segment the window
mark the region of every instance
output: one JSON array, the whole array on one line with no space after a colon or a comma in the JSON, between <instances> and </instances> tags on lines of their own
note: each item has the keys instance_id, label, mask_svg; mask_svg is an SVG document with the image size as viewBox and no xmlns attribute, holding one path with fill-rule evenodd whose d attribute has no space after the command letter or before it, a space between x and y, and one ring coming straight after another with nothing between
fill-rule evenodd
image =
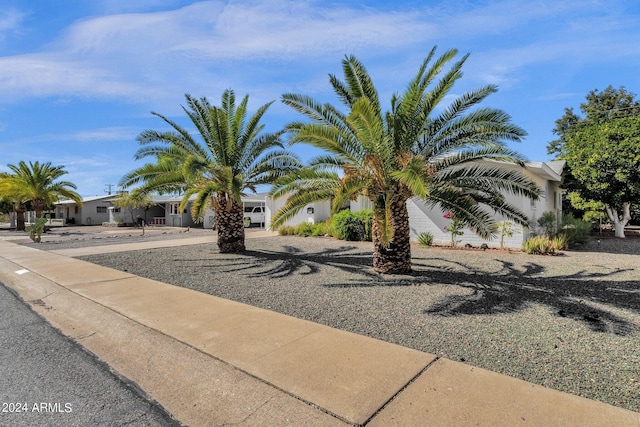
<instances>
[{"instance_id":1,"label":"window","mask_svg":"<svg viewBox=\"0 0 640 427\"><path fill-rule=\"evenodd\" d=\"M96 212L99 213L107 213L107 207L105 206L97 206L96 208Z\"/></svg>"},{"instance_id":2,"label":"window","mask_svg":"<svg viewBox=\"0 0 640 427\"><path fill-rule=\"evenodd\" d=\"M120 213L121 209L119 208L114 208L113 211L115 213Z\"/></svg>"},{"instance_id":3,"label":"window","mask_svg":"<svg viewBox=\"0 0 640 427\"><path fill-rule=\"evenodd\" d=\"M78 214L79 209L78 206L75 206L75 214Z\"/></svg>"},{"instance_id":4,"label":"window","mask_svg":"<svg viewBox=\"0 0 640 427\"><path fill-rule=\"evenodd\" d=\"M170 203L169 208L169 213L172 215L179 215L180 213L180 208L179 210L180 204L181 203Z\"/></svg>"}]
</instances>

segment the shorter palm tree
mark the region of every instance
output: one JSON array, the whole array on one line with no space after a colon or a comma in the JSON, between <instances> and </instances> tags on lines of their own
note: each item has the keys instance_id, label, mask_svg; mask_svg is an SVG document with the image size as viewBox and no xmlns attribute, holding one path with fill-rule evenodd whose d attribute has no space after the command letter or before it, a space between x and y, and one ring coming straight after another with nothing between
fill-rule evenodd
<instances>
[{"instance_id":1,"label":"shorter palm tree","mask_svg":"<svg viewBox=\"0 0 640 427\"><path fill-rule=\"evenodd\" d=\"M43 211L62 198L70 199L82 206L82 197L75 191L77 187L69 181L58 181L61 177L67 173L62 166L54 166L49 162L45 163L20 161L18 165L7 165L12 173L3 173L0 182L0 193L14 203L17 220L17 230L24 230L24 219L25 203L29 201L37 217L41 216Z\"/></svg>"},{"instance_id":2,"label":"shorter palm tree","mask_svg":"<svg viewBox=\"0 0 640 427\"><path fill-rule=\"evenodd\" d=\"M270 184L280 177L298 169L301 165L297 157L284 149L280 139L281 133L263 133L264 125L259 123L272 102L262 105L254 115L247 119L248 95L236 106L234 91L228 90L223 93L220 107L211 105L206 98L197 99L186 94L187 107L183 109L199 133L202 141L197 141L185 128L157 113L153 113L172 127L174 131L160 132L148 130L141 133L136 140L143 146L136 154L136 158L153 157L156 163L149 163L125 175L120 182L123 188L142 183L137 191L144 193L156 192L160 193L183 192L180 210L184 209L194 195L191 213L194 220L202 219L207 208L211 207L215 210L218 245L221 252L237 252L245 250L244 212L241 198L247 192L255 192L259 185Z\"/></svg>"}]
</instances>

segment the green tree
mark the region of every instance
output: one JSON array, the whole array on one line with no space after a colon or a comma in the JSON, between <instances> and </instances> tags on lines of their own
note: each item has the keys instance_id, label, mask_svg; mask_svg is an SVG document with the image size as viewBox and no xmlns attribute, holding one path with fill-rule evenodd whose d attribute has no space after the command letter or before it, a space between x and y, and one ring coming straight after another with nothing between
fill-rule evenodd
<instances>
[{"instance_id":1,"label":"green tree","mask_svg":"<svg viewBox=\"0 0 640 427\"><path fill-rule=\"evenodd\" d=\"M272 227L280 225L310 202L333 199L332 208L335 213L350 199L363 195L371 200L373 208L372 238L374 246L373 270L383 273L407 273L411 271L411 254L409 220L406 202L411 196L417 196L453 215L481 236L488 237L493 233L495 211L520 224L527 224L526 215L505 201L505 192L538 198L538 190L534 183L523 176L518 167L523 165L523 157L505 147L504 140L519 141L526 133L511 122L510 117L502 111L490 108L474 108L497 88L489 85L459 96L444 108L440 105L462 73L461 69L468 55L453 63L449 71L443 68L457 56L457 50L451 50L436 58L434 46L403 94L392 96L390 110L383 112L376 89L364 66L352 55L342 61L345 82L330 74L329 80L336 94L349 111L346 115L330 104L321 104L306 95L283 94L282 101L308 118L311 122L294 122L287 127L292 143L305 143L323 149L328 153L311 160L307 167L279 181L272 190L272 197L289 195L288 202L272 219ZM495 162L479 162L486 159L513 164L516 168L506 168Z\"/></svg>"},{"instance_id":2,"label":"green tree","mask_svg":"<svg viewBox=\"0 0 640 427\"><path fill-rule=\"evenodd\" d=\"M75 191L76 187L72 182L58 180L67 173L62 166L54 166L49 162L45 163L20 161L18 165L7 165L11 172L2 174L0 185L0 193L14 202L17 220L17 230L25 230L24 217L25 203L29 201L37 217L41 217L43 211L62 198L70 199L82 206L82 197Z\"/></svg>"},{"instance_id":3,"label":"green tree","mask_svg":"<svg viewBox=\"0 0 640 427\"><path fill-rule=\"evenodd\" d=\"M638 169L639 165L638 154L640 147L638 128L638 122L640 115L640 101L635 100L635 94L629 92L623 87L616 89L610 86L603 91L593 90L586 95L586 102L580 104L582 117L574 113L572 108L566 108L564 116L557 120L554 132L559 138L550 142L547 148L548 154L556 154L557 158L567 160L566 175L563 186L567 191L567 198L575 209L584 210L591 206L605 211L608 218L614 224L616 237L624 238L624 228L631 218L632 203L637 203L639 191Z\"/></svg>"},{"instance_id":4,"label":"green tree","mask_svg":"<svg viewBox=\"0 0 640 427\"><path fill-rule=\"evenodd\" d=\"M547 147L547 153L561 156L565 151L564 145L568 136L577 128L586 123L590 122L594 122L598 123L612 119L640 115L640 101L634 100L635 94L628 92L623 85L617 90L610 85L603 91L593 90L586 95L586 102L580 104L580 109L584 117L581 117L575 113L572 108L565 108L565 113L561 118L557 120L553 132L559 138L550 142Z\"/></svg>"},{"instance_id":5,"label":"green tree","mask_svg":"<svg viewBox=\"0 0 640 427\"><path fill-rule=\"evenodd\" d=\"M562 158L566 160L574 179L570 192L578 194L570 200L600 202L604 204L605 212L614 225L616 237L625 238L624 229L631 218L632 204L638 204L640 199L640 116L631 116L599 121L586 121L565 136Z\"/></svg>"},{"instance_id":6,"label":"green tree","mask_svg":"<svg viewBox=\"0 0 640 427\"><path fill-rule=\"evenodd\" d=\"M187 107L183 109L197 130L202 140L198 141L184 128L159 113L152 113L172 127L173 131L161 132L148 130L141 133L136 140L142 145L136 154L136 160L149 156L156 158L154 163L150 163L125 175L119 183L124 187L142 183L137 191L142 193L184 191L180 209L185 209L191 196L195 195L191 213L194 219L202 219L206 210L210 206L215 210L218 239L218 246L221 252L237 252L245 250L242 197L246 191L256 191L257 186L271 183L279 177L300 167L300 163L296 156L283 149L280 139L281 133L263 133L264 126L260 121L272 102L262 105L251 117L247 117L248 95L236 106L234 91L228 90L223 93L220 107L211 105L206 98L196 99L186 94Z\"/></svg>"}]
</instances>

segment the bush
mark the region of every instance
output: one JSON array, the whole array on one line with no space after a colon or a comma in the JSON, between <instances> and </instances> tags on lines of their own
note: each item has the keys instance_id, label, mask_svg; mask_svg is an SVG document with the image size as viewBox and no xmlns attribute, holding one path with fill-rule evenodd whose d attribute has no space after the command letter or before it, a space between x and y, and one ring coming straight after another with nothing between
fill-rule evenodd
<instances>
[{"instance_id":1,"label":"bush","mask_svg":"<svg viewBox=\"0 0 640 427\"><path fill-rule=\"evenodd\" d=\"M557 232L558 226L556 214L552 211L548 211L543 214L538 220L538 224L543 230L543 234L548 237L554 236Z\"/></svg>"},{"instance_id":2,"label":"bush","mask_svg":"<svg viewBox=\"0 0 640 427\"><path fill-rule=\"evenodd\" d=\"M335 237L341 240L354 241L362 241L366 235L366 231L364 222L356 217L348 208L337 213L332 220L332 226L335 233Z\"/></svg>"},{"instance_id":3,"label":"bush","mask_svg":"<svg viewBox=\"0 0 640 427\"><path fill-rule=\"evenodd\" d=\"M567 248L572 248L578 245L584 244L588 242L590 238L591 223L585 220L577 219L571 214L563 216L561 227L561 229L557 235L564 235L567 240Z\"/></svg>"},{"instance_id":4,"label":"bush","mask_svg":"<svg viewBox=\"0 0 640 427\"><path fill-rule=\"evenodd\" d=\"M364 232L363 236L361 240L368 241L372 241L372 234L373 212L371 209L365 209L352 213L354 217L362 222L364 226Z\"/></svg>"},{"instance_id":5,"label":"bush","mask_svg":"<svg viewBox=\"0 0 640 427\"><path fill-rule=\"evenodd\" d=\"M433 234L429 232L422 232L418 237L418 242L420 246L427 247L432 245L433 243Z\"/></svg>"},{"instance_id":6,"label":"bush","mask_svg":"<svg viewBox=\"0 0 640 427\"><path fill-rule=\"evenodd\" d=\"M278 230L279 235L285 236L290 235L305 237L314 236L324 236L327 232L327 224L323 222L318 223L314 224L309 222L304 222L295 226L281 226Z\"/></svg>"},{"instance_id":7,"label":"bush","mask_svg":"<svg viewBox=\"0 0 640 427\"><path fill-rule=\"evenodd\" d=\"M549 237L540 235L532 237L526 240L523 245L523 251L528 254L544 255L548 255L555 254L557 247L557 242L552 241Z\"/></svg>"}]
</instances>

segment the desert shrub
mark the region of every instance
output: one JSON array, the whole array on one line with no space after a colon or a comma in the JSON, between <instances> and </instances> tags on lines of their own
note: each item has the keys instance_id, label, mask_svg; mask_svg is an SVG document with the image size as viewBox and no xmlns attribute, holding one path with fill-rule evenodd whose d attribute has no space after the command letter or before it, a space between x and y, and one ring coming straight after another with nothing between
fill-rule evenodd
<instances>
[{"instance_id":1,"label":"desert shrub","mask_svg":"<svg viewBox=\"0 0 640 427\"><path fill-rule=\"evenodd\" d=\"M316 224L315 223L312 235L313 236L315 237L320 236L324 236L330 234L329 231L329 224L326 222L320 222Z\"/></svg>"},{"instance_id":2,"label":"desert shrub","mask_svg":"<svg viewBox=\"0 0 640 427\"><path fill-rule=\"evenodd\" d=\"M557 218L555 212L549 211L544 213L538 220L538 224L542 229L543 234L548 237L550 237L556 234L558 229Z\"/></svg>"},{"instance_id":3,"label":"desert shrub","mask_svg":"<svg viewBox=\"0 0 640 427\"><path fill-rule=\"evenodd\" d=\"M365 233L365 226L363 222L355 217L348 209L346 209L339 212L333 216L332 223L333 229L335 233L335 237L341 240L354 241L358 241L363 240Z\"/></svg>"},{"instance_id":4,"label":"desert shrub","mask_svg":"<svg viewBox=\"0 0 640 427\"><path fill-rule=\"evenodd\" d=\"M304 222L296 226L295 234L299 236L307 237L317 235L316 233L317 225L313 223L308 222Z\"/></svg>"},{"instance_id":5,"label":"desert shrub","mask_svg":"<svg viewBox=\"0 0 640 427\"><path fill-rule=\"evenodd\" d=\"M287 236L288 235L292 235L305 237L314 236L324 236L327 232L327 224L322 222L315 224L308 222L304 222L295 226L281 226L278 230L279 235Z\"/></svg>"},{"instance_id":6,"label":"desert shrub","mask_svg":"<svg viewBox=\"0 0 640 427\"><path fill-rule=\"evenodd\" d=\"M565 250L569 249L570 245L569 242L569 238L564 233L560 233L550 238L551 244L554 250L554 252L556 251Z\"/></svg>"},{"instance_id":7,"label":"desert shrub","mask_svg":"<svg viewBox=\"0 0 640 427\"><path fill-rule=\"evenodd\" d=\"M567 248L572 248L578 245L584 244L588 242L590 238L590 232L592 226L590 222L580 219L576 219L572 214L563 215L562 223L558 235L564 235L567 240Z\"/></svg>"},{"instance_id":8,"label":"desert shrub","mask_svg":"<svg viewBox=\"0 0 640 427\"><path fill-rule=\"evenodd\" d=\"M418 242L420 246L427 247L432 245L433 243L433 234L429 232L423 232L419 234L418 238Z\"/></svg>"},{"instance_id":9,"label":"desert shrub","mask_svg":"<svg viewBox=\"0 0 640 427\"><path fill-rule=\"evenodd\" d=\"M278 228L278 234L283 236L294 235L294 227L290 226L282 226Z\"/></svg>"},{"instance_id":10,"label":"desert shrub","mask_svg":"<svg viewBox=\"0 0 640 427\"><path fill-rule=\"evenodd\" d=\"M531 237L524 242L523 247L523 251L528 254L545 255L549 255L554 254L558 250L557 246L558 242L555 242L550 238L546 236L540 235Z\"/></svg>"}]
</instances>

